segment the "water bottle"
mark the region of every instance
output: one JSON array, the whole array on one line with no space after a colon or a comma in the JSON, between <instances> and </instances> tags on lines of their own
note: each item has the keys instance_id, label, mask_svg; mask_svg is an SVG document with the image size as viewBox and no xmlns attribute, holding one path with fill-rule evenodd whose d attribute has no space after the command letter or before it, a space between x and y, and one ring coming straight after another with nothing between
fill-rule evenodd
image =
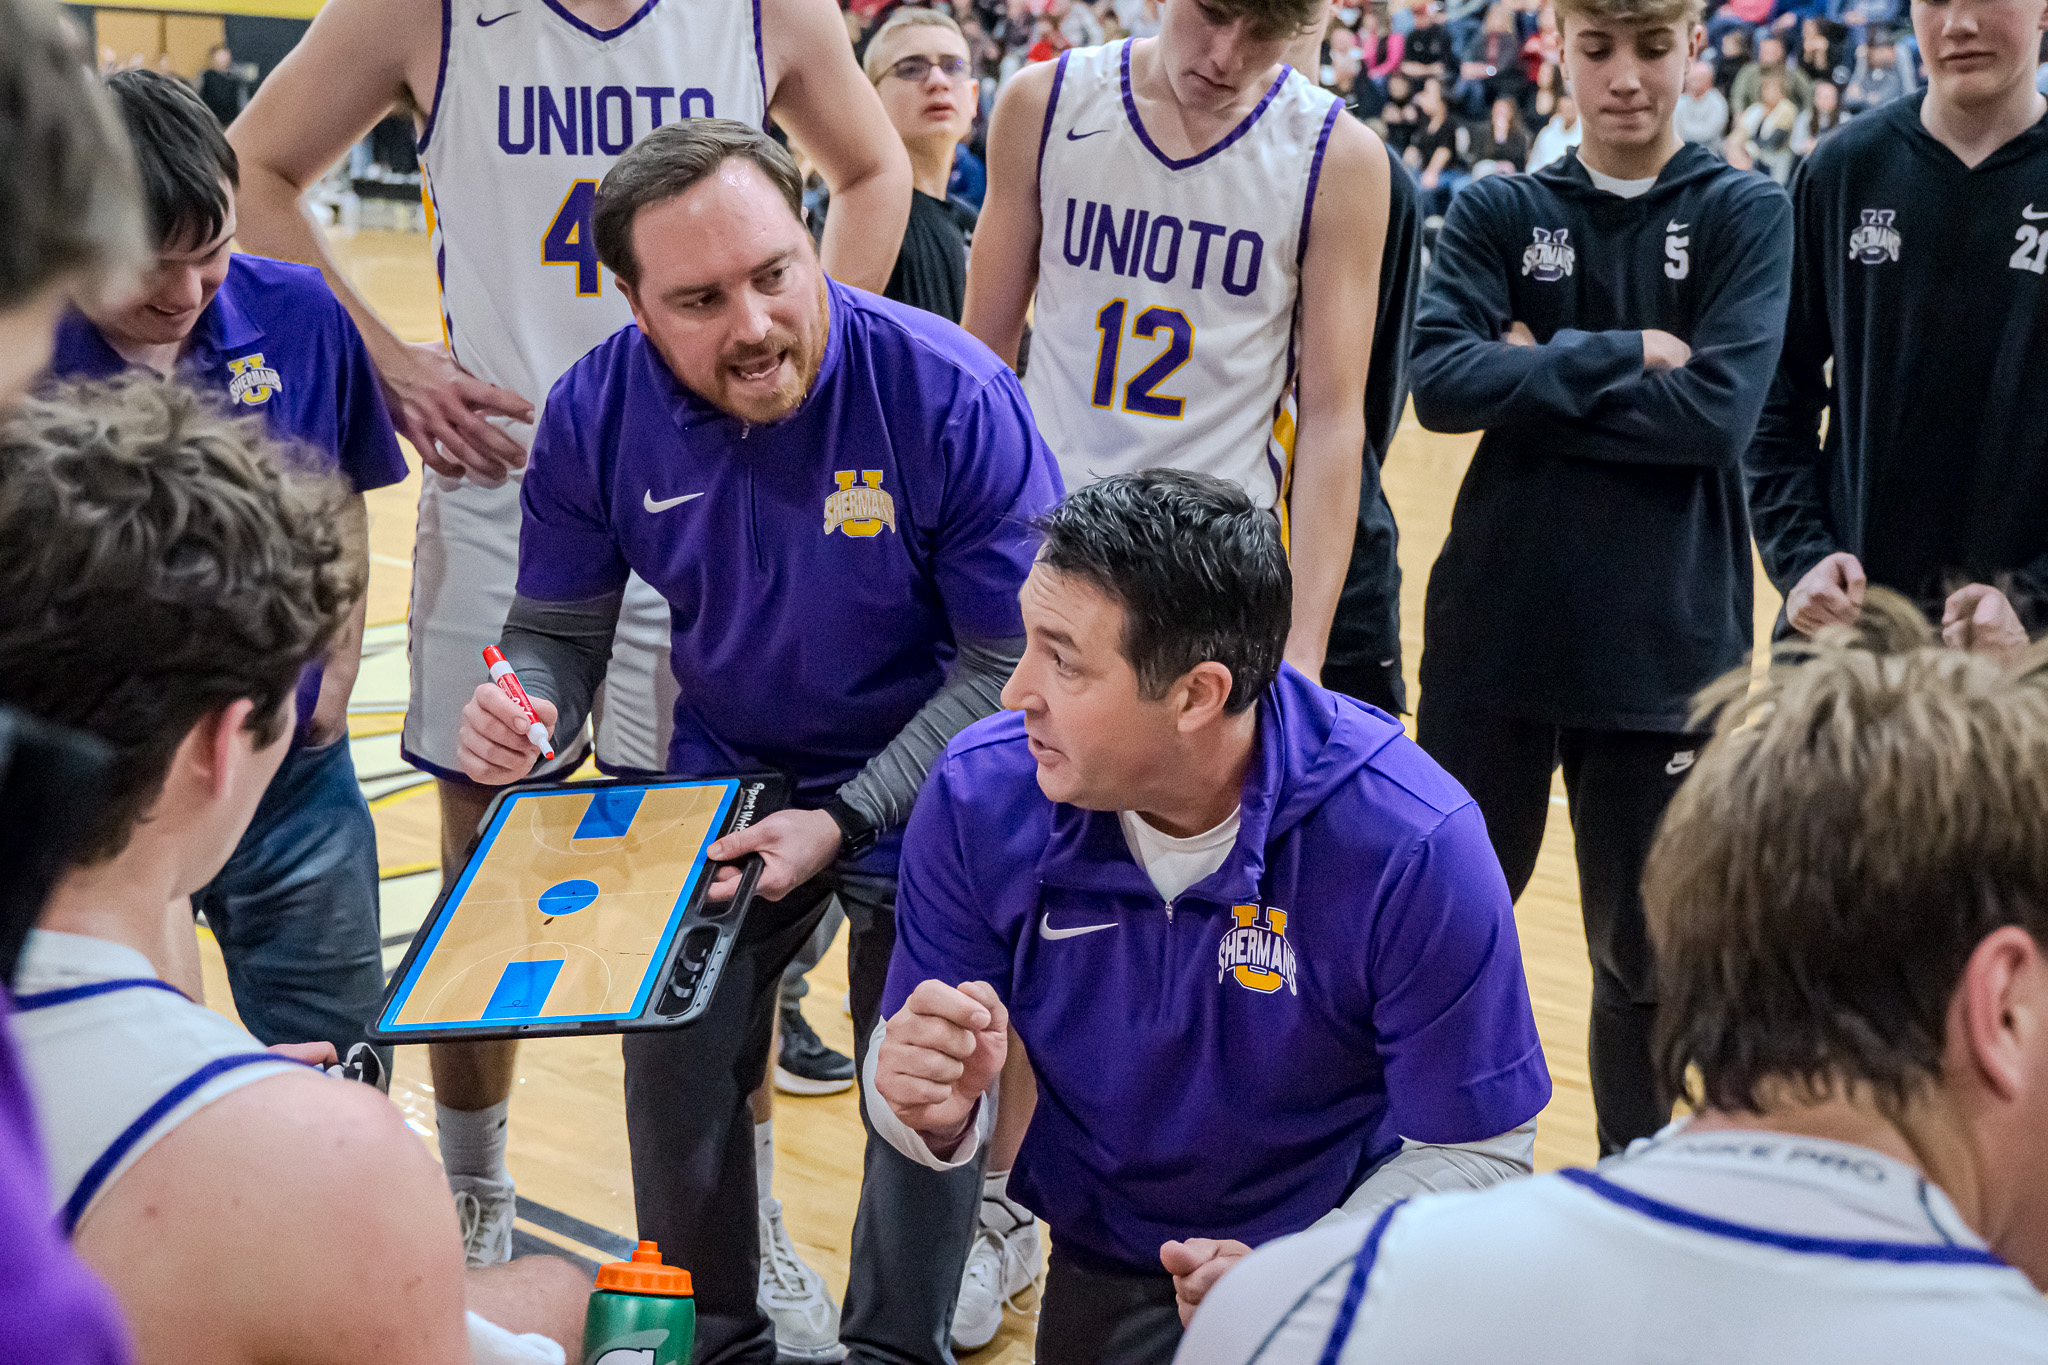
<instances>
[{"instance_id":1,"label":"water bottle","mask_svg":"<svg viewBox=\"0 0 2048 1365\"><path fill-rule=\"evenodd\" d=\"M581 1360L584 1365L689 1365L694 1343L695 1310L689 1271L663 1264L657 1243L642 1240L630 1261L608 1263L599 1270L588 1304Z\"/></svg>"}]
</instances>

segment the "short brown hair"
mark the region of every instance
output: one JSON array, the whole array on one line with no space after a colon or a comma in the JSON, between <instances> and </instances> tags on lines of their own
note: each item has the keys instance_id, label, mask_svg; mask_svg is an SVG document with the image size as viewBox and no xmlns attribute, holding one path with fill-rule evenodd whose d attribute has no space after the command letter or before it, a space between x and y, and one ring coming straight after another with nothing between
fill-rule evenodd
<instances>
[{"instance_id":1,"label":"short brown hair","mask_svg":"<svg viewBox=\"0 0 2048 1365\"><path fill-rule=\"evenodd\" d=\"M1712 1109L1758 1113L1773 1096L1814 1099L1861 1087L1894 1112L1941 1071L1949 1006L1971 953L1988 933L2010 923L2048 943L2048 655L2036 650L2017 673L1938 644L1925 620L1905 599L1872 587L1860 625L1827 628L1814 641L1783 649L1768 685L1752 692L1745 672L1705 693L1702 705L1720 708L1715 735L1667 811L1649 857L1642 889L1660 984L1656 1052L1663 1083Z\"/></svg>"},{"instance_id":2,"label":"short brown hair","mask_svg":"<svg viewBox=\"0 0 2048 1365\"><path fill-rule=\"evenodd\" d=\"M1247 19L1253 37L1268 41L1313 30L1324 11L1322 0L1206 0L1207 6L1232 20ZM1190 0L1175 0L1184 4Z\"/></svg>"},{"instance_id":3,"label":"short brown hair","mask_svg":"<svg viewBox=\"0 0 2048 1365\"><path fill-rule=\"evenodd\" d=\"M727 160L738 159L753 162L781 193L798 220L802 222L802 176L788 151L759 129L734 120L705 118L666 124L647 134L618 160L600 183L595 204L593 233L600 261L629 285L638 285L640 267L631 244L632 225L640 210L676 197L708 178Z\"/></svg>"},{"instance_id":4,"label":"short brown hair","mask_svg":"<svg viewBox=\"0 0 2048 1365\"><path fill-rule=\"evenodd\" d=\"M1553 0L1560 33L1569 14L1595 22L1620 24L1648 28L1658 28L1680 23L1692 24L1699 22L1704 11L1704 0Z\"/></svg>"},{"instance_id":5,"label":"short brown hair","mask_svg":"<svg viewBox=\"0 0 2048 1365\"><path fill-rule=\"evenodd\" d=\"M0 426L0 703L96 737L110 746L116 759L96 824L80 847L80 862L100 861L118 854L160 790L177 746L199 720L243 697L254 702L249 728L260 745L275 742L302 667L323 651L363 586L359 574L344 563L338 525L343 495L335 480L288 466L294 454L271 438L261 418L229 416L223 405L169 380L142 378L64 386L18 404Z\"/></svg>"},{"instance_id":6,"label":"short brown hair","mask_svg":"<svg viewBox=\"0 0 2048 1365\"><path fill-rule=\"evenodd\" d=\"M7 150L0 158L0 309L15 309L71 276L97 289L110 276L141 268L145 253L140 195L129 145L105 96L87 69L87 60L55 6L42 0L0 0L0 146Z\"/></svg>"}]
</instances>

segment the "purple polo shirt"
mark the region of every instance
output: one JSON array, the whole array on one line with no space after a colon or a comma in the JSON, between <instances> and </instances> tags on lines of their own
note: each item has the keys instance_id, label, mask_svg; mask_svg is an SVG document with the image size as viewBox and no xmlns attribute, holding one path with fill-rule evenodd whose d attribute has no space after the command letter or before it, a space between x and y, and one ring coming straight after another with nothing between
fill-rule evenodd
<instances>
[{"instance_id":1,"label":"purple polo shirt","mask_svg":"<svg viewBox=\"0 0 2048 1365\"><path fill-rule=\"evenodd\" d=\"M1011 1179L1012 1194L1051 1223L1064 1250L1099 1269L1160 1273L1160 1244L1193 1235L1258 1244L1305 1227L1337 1206L1403 1139L1452 1144L1497 1136L1535 1117L1551 1093L1523 975L1510 897L1476 805L1389 717L1284 670L1259 703L1257 746L1242 789L1240 836L1220 869L1167 906L1129 852L1116 814L1052 803L1039 791L1020 713L1000 713L961 731L932 770L905 834L885 1017L923 980L990 982L1007 1005L1037 1077L1039 1101Z\"/></svg>"},{"instance_id":2,"label":"purple polo shirt","mask_svg":"<svg viewBox=\"0 0 2048 1365\"><path fill-rule=\"evenodd\" d=\"M262 415L273 434L311 452L319 469L339 475L358 493L401 482L407 474L375 370L355 324L315 268L237 252L219 289L196 321L178 366L179 377L226 394L233 412ZM74 311L57 328L51 373L57 379L103 379L122 373L129 367L88 318ZM320 690L321 668L316 662L301 673L298 688L300 726L293 743L303 743Z\"/></svg>"},{"instance_id":3,"label":"purple polo shirt","mask_svg":"<svg viewBox=\"0 0 2048 1365\"><path fill-rule=\"evenodd\" d=\"M1057 503L1062 491L1056 462L1037 432L1016 376L987 348L947 320L830 282L828 346L809 396L787 419L761 426L727 416L683 387L637 327L624 327L571 368L549 394L523 484L518 590L526 598L570 602L619 590L635 570L671 604L673 672L680 686L668 763L674 773L712 773L765 764L794 776L800 805L820 806L892 739L940 686L958 636L998 640L1023 634L1016 596L1036 552L1027 521Z\"/></svg>"},{"instance_id":4,"label":"purple polo shirt","mask_svg":"<svg viewBox=\"0 0 2048 1365\"><path fill-rule=\"evenodd\" d=\"M111 1293L77 1257L59 1231L51 1210L51 1190L35 1129L29 1093L6 1022L12 1013L11 996L0 988L0 1360L45 1365L119 1365L130 1358L127 1334Z\"/></svg>"}]
</instances>

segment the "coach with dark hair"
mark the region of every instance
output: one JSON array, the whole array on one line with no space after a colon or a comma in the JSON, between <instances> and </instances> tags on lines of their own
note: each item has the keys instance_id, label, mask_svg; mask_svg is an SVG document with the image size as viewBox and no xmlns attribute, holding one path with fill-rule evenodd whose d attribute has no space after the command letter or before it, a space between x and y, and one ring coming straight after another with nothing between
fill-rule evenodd
<instances>
[{"instance_id":1,"label":"coach with dark hair","mask_svg":"<svg viewBox=\"0 0 2048 1365\"><path fill-rule=\"evenodd\" d=\"M912 1158L940 1167L970 1161L994 1125L995 1082L1014 1042L1027 1048L1039 1098L1009 1189L1057 1230L1037 1340L1040 1365L1166 1362L1195 1303L1251 1245L1336 1217L1361 1216L1418 1190L1480 1187L1532 1169L1534 1120L1551 1091L1528 1000L1509 897L1476 806L1390 719L1281 665L1292 587L1277 522L1231 484L1193 473L1157 469L1091 484L1039 522L1044 544L1021 595L1027 650L1002 695L1007 712L962 730L933 769L906 833L885 1031L864 1076L876 1129Z\"/></svg>"},{"instance_id":2,"label":"coach with dark hair","mask_svg":"<svg viewBox=\"0 0 2048 1365\"><path fill-rule=\"evenodd\" d=\"M544 720L573 735L604 672L628 571L637 572L671 603L675 705L669 771L701 775L768 765L795 777L796 804L712 846L715 860L762 855L760 891L709 1011L687 1030L625 1037L625 1090L638 1229L695 1278L697 1365L774 1364L777 1340L756 1304L758 1158L746 1098L764 1077L781 973L838 895L850 921L849 974L858 1053L874 1025L893 939L899 828L934 757L961 727L990 713L1023 647L1017 595L1032 562L1028 522L1058 500L1059 476L1013 373L983 345L944 319L827 280L801 219L800 177L791 156L757 129L730 120L694 119L652 131L612 167L596 197L594 240L636 319L574 365L548 395L525 478L517 591L503 645ZM977 1172L933 1173L870 1141L840 1338L859 1362L949 1365L948 1325L981 1191ZM494 786L525 777L536 759L522 717L480 671L459 742L467 775Z\"/></svg>"}]
</instances>

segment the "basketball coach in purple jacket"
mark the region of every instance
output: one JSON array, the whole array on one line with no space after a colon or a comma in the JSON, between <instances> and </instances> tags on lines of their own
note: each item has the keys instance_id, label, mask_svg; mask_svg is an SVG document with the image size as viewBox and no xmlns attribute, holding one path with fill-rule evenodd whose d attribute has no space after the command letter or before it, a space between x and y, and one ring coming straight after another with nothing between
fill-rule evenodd
<instances>
[{"instance_id":1,"label":"basketball coach in purple jacket","mask_svg":"<svg viewBox=\"0 0 2048 1365\"><path fill-rule=\"evenodd\" d=\"M941 1168L969 1161L993 1129L997 1077L1014 1039L1027 1051L1038 1099L1009 1190L1057 1230L1037 1337L1041 1365L1166 1363L1194 1303L1249 1246L1422 1189L1475 1188L1531 1169L1534 1118L1550 1095L1504 880L1472 800L1381 711L1326 690L1281 663L1292 591L1277 522L1233 486L1203 475L1156 469L1107 479L1074 494L1038 523L1044 543L1020 596L1027 648L996 715L961 730L932 770L906 832L881 1044L867 1048L864 1083L875 1131L913 1159Z\"/></svg>"}]
</instances>

